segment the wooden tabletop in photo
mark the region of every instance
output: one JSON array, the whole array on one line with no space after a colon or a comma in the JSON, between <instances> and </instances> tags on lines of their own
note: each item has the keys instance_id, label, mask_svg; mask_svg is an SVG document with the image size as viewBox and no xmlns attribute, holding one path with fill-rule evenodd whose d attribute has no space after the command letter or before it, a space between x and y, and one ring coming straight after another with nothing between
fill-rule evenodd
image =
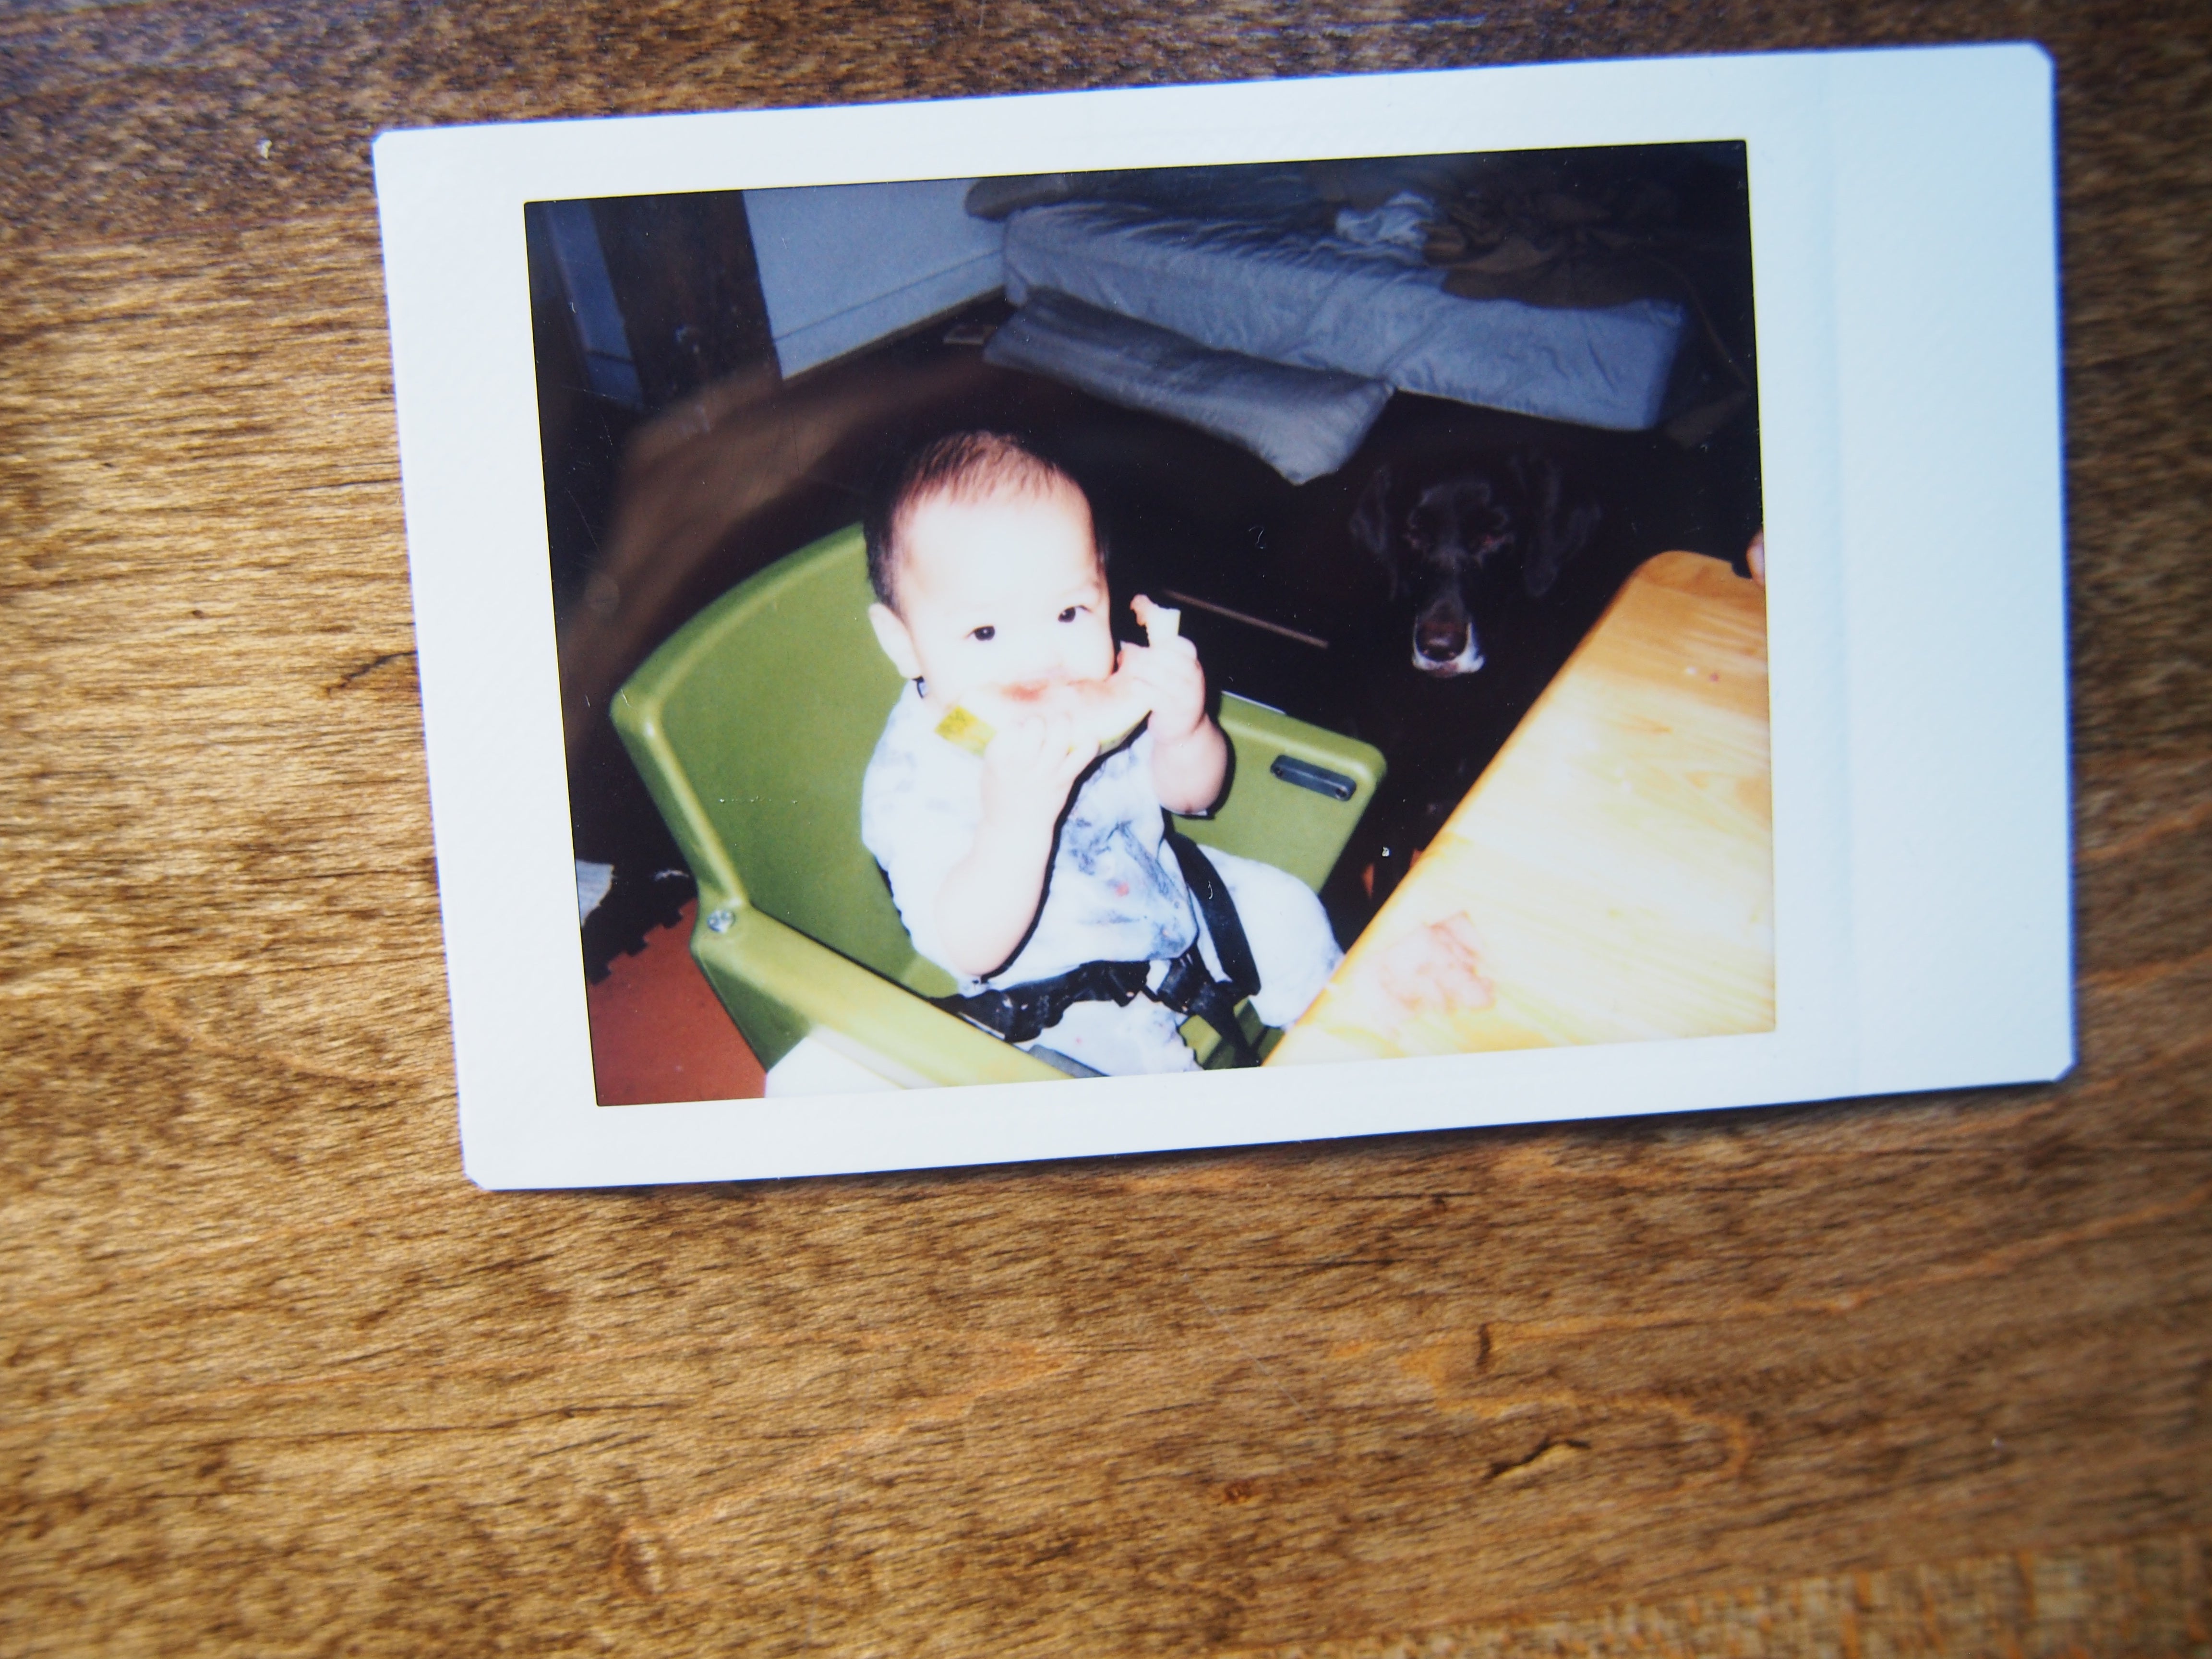
<instances>
[{"instance_id":1,"label":"wooden tabletop in photo","mask_svg":"<svg viewBox=\"0 0 2212 1659\"><path fill-rule=\"evenodd\" d=\"M2212 16L2198 0L1499 4L823 3L22 0L0 14L0 1651L9 1655L618 1654L886 1655L2204 1654L2212 1650ZM1015 1168L648 1190L488 1194L462 1176L368 143L386 126L966 94L1621 56L2030 37L2051 49L2060 94L2080 1066L2053 1086ZM1501 935L1498 1016L1539 1028Z\"/></svg>"},{"instance_id":2,"label":"wooden tabletop in photo","mask_svg":"<svg viewBox=\"0 0 2212 1659\"><path fill-rule=\"evenodd\" d=\"M1713 559L1676 551L1656 556L1636 571L1357 942L1320 998L1270 1055L1271 1065L1741 1034L1773 1030L1775 989L1770 747L1764 590Z\"/></svg>"}]
</instances>

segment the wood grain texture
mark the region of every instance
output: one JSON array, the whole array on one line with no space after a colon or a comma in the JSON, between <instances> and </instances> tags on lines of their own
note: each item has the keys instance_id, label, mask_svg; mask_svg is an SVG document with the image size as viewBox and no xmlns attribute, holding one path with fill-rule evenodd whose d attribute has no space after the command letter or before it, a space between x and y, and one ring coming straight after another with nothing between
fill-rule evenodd
<instances>
[{"instance_id":1,"label":"wood grain texture","mask_svg":"<svg viewBox=\"0 0 2212 1659\"><path fill-rule=\"evenodd\" d=\"M1771 1031L1775 1021L1771 793L1765 590L1713 559L1677 551L1654 556L1634 572L1358 939L1316 1001L1267 1059L1273 1065Z\"/></svg>"},{"instance_id":2,"label":"wood grain texture","mask_svg":"<svg viewBox=\"0 0 2212 1659\"><path fill-rule=\"evenodd\" d=\"M2212 33L2202 5L1516 3L1449 15L1416 4L1105 3L1073 15L1033 4L19 4L0 18L0 1101L1 1648L9 1653L1279 1653L2206 1651L2212 1480L2212 583L2206 365L2212 358ZM2082 1065L2063 1086L1820 1108L940 1175L586 1194L483 1194L459 1176L367 143L385 125L1069 87L1675 51L2023 36L2052 47L2062 97Z\"/></svg>"}]
</instances>

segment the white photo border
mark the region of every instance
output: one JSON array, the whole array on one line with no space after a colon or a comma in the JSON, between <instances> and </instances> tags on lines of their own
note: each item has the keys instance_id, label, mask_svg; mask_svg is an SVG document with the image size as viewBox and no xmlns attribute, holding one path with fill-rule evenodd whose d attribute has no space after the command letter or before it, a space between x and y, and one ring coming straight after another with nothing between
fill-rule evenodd
<instances>
[{"instance_id":1,"label":"white photo border","mask_svg":"<svg viewBox=\"0 0 2212 1659\"><path fill-rule=\"evenodd\" d=\"M2074 1059L2052 65L2039 47L2004 46L1583 64L788 111L677 115L386 132L375 147L415 612L466 1173L491 1189L678 1182L1041 1159L1769 1103L2059 1077ZM1747 143L1769 579L1778 1021L1759 1035L1224 1073L809 1098L603 1108L596 1103L577 929L522 212L525 202L989 174L1721 140Z\"/></svg>"}]
</instances>

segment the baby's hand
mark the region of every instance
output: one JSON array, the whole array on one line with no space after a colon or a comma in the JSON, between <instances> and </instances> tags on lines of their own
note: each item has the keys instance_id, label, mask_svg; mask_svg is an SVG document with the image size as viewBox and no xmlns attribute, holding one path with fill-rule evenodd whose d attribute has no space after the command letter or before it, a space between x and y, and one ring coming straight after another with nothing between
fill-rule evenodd
<instances>
[{"instance_id":1,"label":"baby's hand","mask_svg":"<svg viewBox=\"0 0 2212 1659\"><path fill-rule=\"evenodd\" d=\"M1079 735L1070 715L1060 714L1021 720L996 733L983 753L982 809L986 823L1050 830L1065 805L1073 784L1098 754L1096 738Z\"/></svg>"},{"instance_id":2,"label":"baby's hand","mask_svg":"<svg viewBox=\"0 0 2212 1659\"><path fill-rule=\"evenodd\" d=\"M1153 643L1145 647L1128 645L1121 647L1117 667L1143 685L1152 696L1152 729L1156 744L1171 744L1188 736L1206 721L1206 686L1194 644L1178 634L1166 635L1151 628L1151 616L1159 609L1140 594L1132 601L1132 609L1153 637Z\"/></svg>"}]
</instances>

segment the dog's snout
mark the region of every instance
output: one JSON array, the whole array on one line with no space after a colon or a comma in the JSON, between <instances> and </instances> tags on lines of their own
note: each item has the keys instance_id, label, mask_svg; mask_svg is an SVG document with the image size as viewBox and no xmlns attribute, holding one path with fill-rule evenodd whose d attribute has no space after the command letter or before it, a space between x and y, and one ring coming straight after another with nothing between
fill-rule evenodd
<instances>
[{"instance_id":1,"label":"dog's snout","mask_svg":"<svg viewBox=\"0 0 2212 1659\"><path fill-rule=\"evenodd\" d=\"M1413 661L1415 667L1431 676L1448 677L1473 672L1484 664L1472 619L1454 595L1448 595L1423 610L1414 623Z\"/></svg>"},{"instance_id":2,"label":"dog's snout","mask_svg":"<svg viewBox=\"0 0 2212 1659\"><path fill-rule=\"evenodd\" d=\"M1416 619L1415 645L1422 655L1436 662L1456 658L1465 647L1471 630L1467 617L1431 611Z\"/></svg>"}]
</instances>

